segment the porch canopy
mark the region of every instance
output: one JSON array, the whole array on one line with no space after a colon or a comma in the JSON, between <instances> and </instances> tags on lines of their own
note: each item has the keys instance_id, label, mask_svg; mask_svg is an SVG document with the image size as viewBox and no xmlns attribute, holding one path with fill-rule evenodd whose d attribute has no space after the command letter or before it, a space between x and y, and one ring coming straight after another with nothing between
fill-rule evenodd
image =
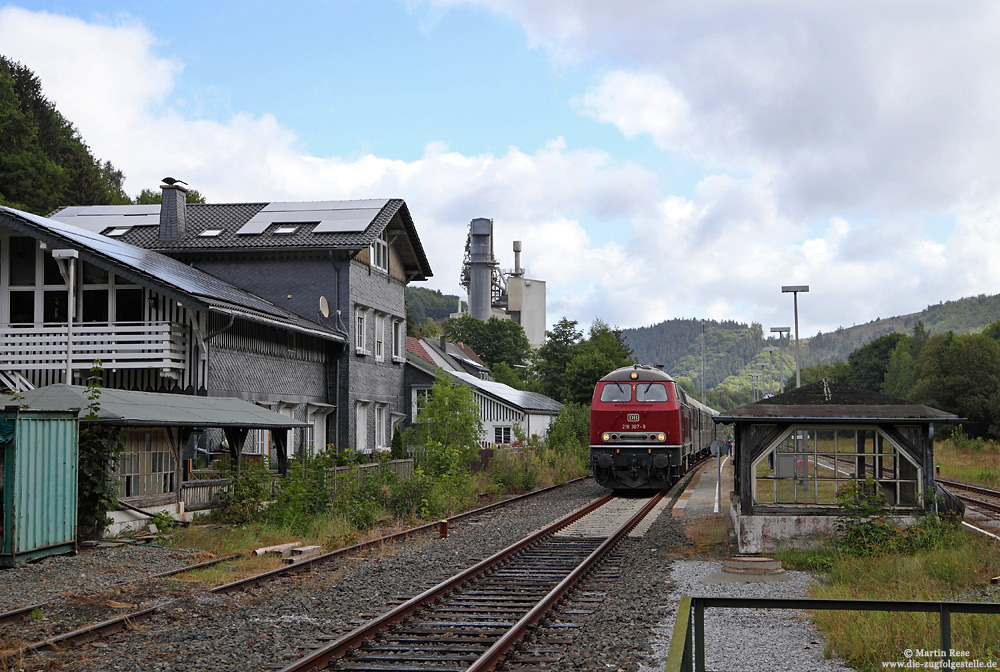
<instances>
[{"instance_id":1,"label":"porch canopy","mask_svg":"<svg viewBox=\"0 0 1000 672\"><path fill-rule=\"evenodd\" d=\"M236 398L199 396L173 393L158 393L99 388L97 420L88 419L87 413L90 406L87 387L61 384L57 384L20 392L16 397L0 393L0 406L19 405L33 410L50 411L79 410L81 423L93 422L118 427L160 427L176 429L178 446L183 446L193 430L204 428L220 428L224 430L234 462L238 462L240 450L250 430L284 430L310 427L307 423ZM285 446L286 433L278 431L273 434L278 447L279 469L283 474L287 457Z\"/></svg>"}]
</instances>

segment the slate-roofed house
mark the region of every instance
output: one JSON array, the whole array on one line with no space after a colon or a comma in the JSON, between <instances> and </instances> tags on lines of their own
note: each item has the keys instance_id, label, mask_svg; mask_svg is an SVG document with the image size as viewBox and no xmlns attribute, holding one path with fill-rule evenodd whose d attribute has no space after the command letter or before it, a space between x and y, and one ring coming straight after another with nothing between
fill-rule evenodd
<instances>
[{"instance_id":1,"label":"slate-roofed house","mask_svg":"<svg viewBox=\"0 0 1000 672\"><path fill-rule=\"evenodd\" d=\"M444 370L458 383L472 388L483 425L482 446L511 444L514 439L514 428L519 426L526 436L537 435L543 437L547 434L550 425L558 414L562 404L542 394L519 390L490 379L490 371L474 351L465 344L433 339L409 337L407 341L407 387L409 391L407 411L410 421L414 421L423 399L430 394L437 370Z\"/></svg>"},{"instance_id":2,"label":"slate-roofed house","mask_svg":"<svg viewBox=\"0 0 1000 672\"><path fill-rule=\"evenodd\" d=\"M289 453L330 444L363 452L389 445L393 424L404 418L405 311L403 290L408 282L430 277L431 271L405 202L399 199L237 204L186 204L182 185L162 185L163 205L66 207L44 218L0 207L0 294L5 300L0 315L0 374L11 382L38 386L65 381L68 272L73 275L75 309L71 383L82 383L94 358L104 361L106 386L129 390L171 391L246 399L310 424L309 431L291 430L287 442ZM254 432L243 451L262 452L269 440L266 433ZM70 250L78 259L57 261L52 250Z\"/></svg>"}]
</instances>

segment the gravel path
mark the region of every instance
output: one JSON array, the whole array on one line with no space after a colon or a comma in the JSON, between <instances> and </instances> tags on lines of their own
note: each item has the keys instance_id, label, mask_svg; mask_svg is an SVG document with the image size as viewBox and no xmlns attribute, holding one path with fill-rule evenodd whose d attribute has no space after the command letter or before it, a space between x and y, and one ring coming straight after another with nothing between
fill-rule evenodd
<instances>
[{"instance_id":1,"label":"gravel path","mask_svg":"<svg viewBox=\"0 0 1000 672\"><path fill-rule=\"evenodd\" d=\"M788 670L814 672L840 672L852 669L840 658L827 659L824 655L825 639L804 612L792 610L707 609L705 613L706 662L708 671L750 672ZM742 597L767 597L776 598L807 597L812 576L804 572L793 571L785 572L789 580L781 582L705 583L701 580L722 570L721 561L676 561L670 573L675 588L669 596L668 606L671 616L653 629L655 665L641 667L641 672L657 672L662 669L668 652L680 597L684 595Z\"/></svg>"}]
</instances>

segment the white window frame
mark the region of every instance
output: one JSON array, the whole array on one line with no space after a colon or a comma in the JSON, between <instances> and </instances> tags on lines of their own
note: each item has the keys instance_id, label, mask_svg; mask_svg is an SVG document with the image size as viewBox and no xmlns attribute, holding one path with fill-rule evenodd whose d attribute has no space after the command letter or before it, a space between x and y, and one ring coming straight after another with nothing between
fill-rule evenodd
<instances>
[{"instance_id":1,"label":"white window frame","mask_svg":"<svg viewBox=\"0 0 1000 672\"><path fill-rule=\"evenodd\" d=\"M386 315L380 313L376 313L375 318L375 331L374 354L377 361L384 361L384 344Z\"/></svg>"},{"instance_id":2,"label":"white window frame","mask_svg":"<svg viewBox=\"0 0 1000 672\"><path fill-rule=\"evenodd\" d=\"M356 406L356 431L355 452L359 454L366 454L370 452L368 445L367 420L369 402L358 402Z\"/></svg>"},{"instance_id":3,"label":"white window frame","mask_svg":"<svg viewBox=\"0 0 1000 672\"><path fill-rule=\"evenodd\" d=\"M388 409L388 404L377 404L375 407L375 449L378 451L384 451L389 449L388 441L386 440Z\"/></svg>"},{"instance_id":4,"label":"white window frame","mask_svg":"<svg viewBox=\"0 0 1000 672\"><path fill-rule=\"evenodd\" d=\"M371 266L381 271L388 273L389 267L389 254L388 231L386 228L372 243L370 247L370 252Z\"/></svg>"},{"instance_id":5,"label":"white window frame","mask_svg":"<svg viewBox=\"0 0 1000 672\"><path fill-rule=\"evenodd\" d=\"M404 326L404 320L398 319L394 319L392 327L392 358L394 362L405 362L405 350L406 334Z\"/></svg>"},{"instance_id":6,"label":"white window frame","mask_svg":"<svg viewBox=\"0 0 1000 672\"><path fill-rule=\"evenodd\" d=\"M424 407L431 396L431 387L418 387L414 386L411 388L412 398L411 400L412 414L411 422L416 422L420 410Z\"/></svg>"},{"instance_id":7,"label":"white window frame","mask_svg":"<svg viewBox=\"0 0 1000 672\"><path fill-rule=\"evenodd\" d=\"M365 355L369 354L367 350L367 318L368 308L359 305L356 308L355 331L355 350L357 355Z\"/></svg>"},{"instance_id":8,"label":"white window frame","mask_svg":"<svg viewBox=\"0 0 1000 672\"><path fill-rule=\"evenodd\" d=\"M494 443L498 445L510 445L513 437L511 426L501 426L499 425L494 427ZM506 437L506 441L502 440Z\"/></svg>"}]
</instances>

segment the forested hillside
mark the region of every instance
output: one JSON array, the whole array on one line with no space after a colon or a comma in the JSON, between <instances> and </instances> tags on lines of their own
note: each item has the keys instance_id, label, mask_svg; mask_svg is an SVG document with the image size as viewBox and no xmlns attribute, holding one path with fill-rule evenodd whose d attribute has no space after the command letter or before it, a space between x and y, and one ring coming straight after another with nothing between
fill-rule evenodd
<instances>
[{"instance_id":1,"label":"forested hillside","mask_svg":"<svg viewBox=\"0 0 1000 672\"><path fill-rule=\"evenodd\" d=\"M458 303L459 297L455 295L445 295L439 290L432 290L420 287L407 286L405 290L405 298L410 320L418 324L423 324L427 321L441 321L458 311Z\"/></svg>"},{"instance_id":2,"label":"forested hillside","mask_svg":"<svg viewBox=\"0 0 1000 672\"><path fill-rule=\"evenodd\" d=\"M29 69L0 55L0 204L44 216L59 206L125 204L132 202L123 190L123 174L109 162L96 159L75 128L42 94L41 82Z\"/></svg>"},{"instance_id":3,"label":"forested hillside","mask_svg":"<svg viewBox=\"0 0 1000 672\"><path fill-rule=\"evenodd\" d=\"M778 342L758 324L747 325L731 321L705 321L705 379L709 404L724 410L752 400L752 374L761 374L758 380L765 392L770 386L777 392L782 374L786 381L794 376L794 341L785 341L782 361L777 353L764 353L765 346L778 347ZM892 333L910 334L917 323L922 323L927 335L944 334L950 331L959 335L979 332L988 324L1000 319L1000 296L981 296L936 304L918 313L882 319L803 339L800 345L802 369L822 365L809 375L814 376L835 370L822 368L838 362L846 363L851 353L879 338ZM623 330L623 337L639 363L663 365L672 376L699 396L701 391L702 353L701 337L702 321L675 319L647 327Z\"/></svg>"}]
</instances>

